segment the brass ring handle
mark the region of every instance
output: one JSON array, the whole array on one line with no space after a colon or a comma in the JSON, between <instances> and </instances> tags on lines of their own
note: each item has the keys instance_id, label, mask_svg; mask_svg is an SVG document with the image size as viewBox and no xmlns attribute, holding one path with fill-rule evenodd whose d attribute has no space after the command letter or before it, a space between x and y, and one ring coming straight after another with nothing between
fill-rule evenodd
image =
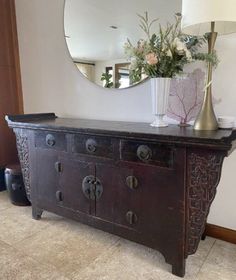
<instances>
[{"instance_id":1,"label":"brass ring handle","mask_svg":"<svg viewBox=\"0 0 236 280\"><path fill-rule=\"evenodd\" d=\"M88 139L86 142L86 148L87 152L91 153L95 153L97 149L97 142L93 139Z\"/></svg>"},{"instance_id":2,"label":"brass ring handle","mask_svg":"<svg viewBox=\"0 0 236 280\"><path fill-rule=\"evenodd\" d=\"M134 176L128 176L126 179L126 185L132 190L134 190L138 188L138 179Z\"/></svg>"},{"instance_id":3,"label":"brass ring handle","mask_svg":"<svg viewBox=\"0 0 236 280\"><path fill-rule=\"evenodd\" d=\"M62 166L61 162L56 162L55 165L55 169L57 173L61 173L62 171Z\"/></svg>"},{"instance_id":4,"label":"brass ring handle","mask_svg":"<svg viewBox=\"0 0 236 280\"><path fill-rule=\"evenodd\" d=\"M126 219L129 224L132 225L136 223L138 219L136 214L131 211L128 211L126 215Z\"/></svg>"},{"instance_id":5,"label":"brass ring handle","mask_svg":"<svg viewBox=\"0 0 236 280\"><path fill-rule=\"evenodd\" d=\"M55 137L51 134L48 134L46 137L46 144L51 147L53 147L56 143Z\"/></svg>"},{"instance_id":6,"label":"brass ring handle","mask_svg":"<svg viewBox=\"0 0 236 280\"><path fill-rule=\"evenodd\" d=\"M137 155L139 159L143 161L147 161L151 159L152 155L152 150L146 145L140 145L137 150Z\"/></svg>"},{"instance_id":7,"label":"brass ring handle","mask_svg":"<svg viewBox=\"0 0 236 280\"><path fill-rule=\"evenodd\" d=\"M57 191L56 194L56 199L58 202L62 202L63 200L63 196L61 191Z\"/></svg>"}]
</instances>

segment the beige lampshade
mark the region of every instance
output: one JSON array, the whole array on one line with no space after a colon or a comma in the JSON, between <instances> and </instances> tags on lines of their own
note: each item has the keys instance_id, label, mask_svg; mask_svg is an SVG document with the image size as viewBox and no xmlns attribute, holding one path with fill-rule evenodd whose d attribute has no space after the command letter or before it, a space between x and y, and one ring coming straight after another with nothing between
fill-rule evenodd
<instances>
[{"instance_id":1,"label":"beige lampshade","mask_svg":"<svg viewBox=\"0 0 236 280\"><path fill-rule=\"evenodd\" d=\"M182 31L187 34L192 35L202 35L211 31L211 22L215 22L215 31L219 33L219 35L227 34L236 32L236 0L182 0Z\"/></svg>"}]
</instances>

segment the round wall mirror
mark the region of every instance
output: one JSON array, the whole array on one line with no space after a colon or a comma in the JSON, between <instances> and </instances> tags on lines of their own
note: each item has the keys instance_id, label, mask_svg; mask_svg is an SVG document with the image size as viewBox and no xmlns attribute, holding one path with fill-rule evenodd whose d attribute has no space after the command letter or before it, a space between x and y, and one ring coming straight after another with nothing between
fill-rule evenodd
<instances>
[{"instance_id":1,"label":"round wall mirror","mask_svg":"<svg viewBox=\"0 0 236 280\"><path fill-rule=\"evenodd\" d=\"M136 44L138 40L145 38L145 34L139 26L139 19L138 14L143 15L147 11L150 19L158 18L160 23L165 24L168 22L173 22L175 13L181 11L181 0L148 0L146 1L140 0L65 0L64 23L65 36L69 51L74 62L80 72L91 81L103 87L120 89L129 87L134 85L129 76L129 70L130 62L125 55L124 46L128 38L132 43Z\"/></svg>"}]
</instances>

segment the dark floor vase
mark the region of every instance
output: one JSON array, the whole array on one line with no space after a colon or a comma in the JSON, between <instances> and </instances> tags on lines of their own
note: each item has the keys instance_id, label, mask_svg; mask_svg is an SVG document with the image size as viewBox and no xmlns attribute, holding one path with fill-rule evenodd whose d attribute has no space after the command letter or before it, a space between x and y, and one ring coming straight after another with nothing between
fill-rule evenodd
<instances>
[{"instance_id":1,"label":"dark floor vase","mask_svg":"<svg viewBox=\"0 0 236 280\"><path fill-rule=\"evenodd\" d=\"M6 190L6 187L4 177L4 171L5 169L4 168L0 168L0 191L2 191Z\"/></svg>"},{"instance_id":2,"label":"dark floor vase","mask_svg":"<svg viewBox=\"0 0 236 280\"><path fill-rule=\"evenodd\" d=\"M19 165L16 165L12 166L8 166L5 171L5 178L6 184L10 199L12 203L13 204L19 206L27 206L31 205L27 197L24 184L23 179L22 173Z\"/></svg>"},{"instance_id":3,"label":"dark floor vase","mask_svg":"<svg viewBox=\"0 0 236 280\"><path fill-rule=\"evenodd\" d=\"M172 265L172 271L175 275L184 276L185 272L185 261L188 256L195 253L203 233L211 204L215 196L220 177L224 157L228 155L235 149L236 131L221 130L208 132L197 132L189 128L182 128L173 125L166 128L152 128L149 124L67 119L56 118L55 114L40 114L11 117L7 117L8 125L13 128L16 135L18 150L27 194L32 203L32 210L34 219L40 219L43 210L50 211L145 245L160 251L164 256L167 262Z\"/></svg>"}]
</instances>

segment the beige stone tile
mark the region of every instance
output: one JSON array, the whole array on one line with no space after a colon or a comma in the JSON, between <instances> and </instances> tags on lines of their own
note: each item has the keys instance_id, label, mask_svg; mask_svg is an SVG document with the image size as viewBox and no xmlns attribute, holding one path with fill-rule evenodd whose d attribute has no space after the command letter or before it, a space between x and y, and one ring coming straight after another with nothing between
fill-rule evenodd
<instances>
[{"instance_id":1,"label":"beige stone tile","mask_svg":"<svg viewBox=\"0 0 236 280\"><path fill-rule=\"evenodd\" d=\"M1 240L11 245L24 239L38 232L48 226L53 222L51 221L56 221L56 219L62 219L57 216L46 213L45 214L46 217L39 221L32 219L31 211L31 207L23 207L13 206L9 208L1 211L0 220L0 240Z\"/></svg>"},{"instance_id":2,"label":"beige stone tile","mask_svg":"<svg viewBox=\"0 0 236 280\"><path fill-rule=\"evenodd\" d=\"M14 246L21 251L42 263L49 263L57 268L61 272L69 277L75 273L76 274L93 262L98 257L106 251L110 247L117 242L119 238L103 232L69 220L63 220L48 227L44 230L22 242L17 243Z\"/></svg>"},{"instance_id":3,"label":"beige stone tile","mask_svg":"<svg viewBox=\"0 0 236 280\"><path fill-rule=\"evenodd\" d=\"M0 192L0 211L4 210L11 207L12 205L8 196L8 195L7 191L2 191L4 192Z\"/></svg>"},{"instance_id":4,"label":"beige stone tile","mask_svg":"<svg viewBox=\"0 0 236 280\"><path fill-rule=\"evenodd\" d=\"M216 242L213 249L216 247L218 247L224 250L228 250L232 252L234 254L236 254L236 244L234 244L220 240L216 239Z\"/></svg>"},{"instance_id":5,"label":"beige stone tile","mask_svg":"<svg viewBox=\"0 0 236 280\"><path fill-rule=\"evenodd\" d=\"M235 278L230 278L232 279L236 279L236 249L236 245L228 243L223 241L217 240L214 245L201 271L207 271L206 267L214 267L213 272L221 274L223 270L224 271L226 270L230 273L234 275L235 275ZM214 275L212 271L211 275Z\"/></svg>"},{"instance_id":6,"label":"beige stone tile","mask_svg":"<svg viewBox=\"0 0 236 280\"><path fill-rule=\"evenodd\" d=\"M205 262L210 251L214 245L216 241L214 238L208 237L203 241L201 241L198 248L196 253L193 255L188 256L186 264L186 277L189 277L197 274L204 263Z\"/></svg>"},{"instance_id":7,"label":"beige stone tile","mask_svg":"<svg viewBox=\"0 0 236 280\"><path fill-rule=\"evenodd\" d=\"M108 279L117 280L123 279L132 280L136 279L141 280L178 280L180 278L171 274L171 266L165 263L164 257L158 252L149 248L122 239L105 254L102 255L93 263L77 275L73 275L73 280L91 280L89 279L104 280ZM196 276L204 262L215 240L211 238L207 238L204 242L201 242L198 253L188 259L185 280L192 280L196 279Z\"/></svg>"},{"instance_id":8,"label":"beige stone tile","mask_svg":"<svg viewBox=\"0 0 236 280\"><path fill-rule=\"evenodd\" d=\"M0 257L2 252L2 251L9 247L9 245L4 242L0 240Z\"/></svg>"},{"instance_id":9,"label":"beige stone tile","mask_svg":"<svg viewBox=\"0 0 236 280\"><path fill-rule=\"evenodd\" d=\"M205 263L200 271L200 272L197 276L196 280L235 280L236 278L236 272L229 269L226 269L222 267L217 265L218 264L212 265L214 264Z\"/></svg>"},{"instance_id":10,"label":"beige stone tile","mask_svg":"<svg viewBox=\"0 0 236 280\"><path fill-rule=\"evenodd\" d=\"M143 275L144 275L157 264L161 266L169 267L165 264L164 259L162 255L153 250L148 248L122 239L114 246L109 249L106 253L102 255L97 259L88 267L78 274L73 274L73 280L88 280L92 279L101 280L118 280L123 279L128 280L143 279ZM155 278L159 280L161 278Z\"/></svg>"},{"instance_id":11,"label":"beige stone tile","mask_svg":"<svg viewBox=\"0 0 236 280\"><path fill-rule=\"evenodd\" d=\"M56 269L52 266L44 264L41 264L29 257L23 254L11 246L4 243L0 241L0 280L70 280L62 275L58 273Z\"/></svg>"}]
</instances>

